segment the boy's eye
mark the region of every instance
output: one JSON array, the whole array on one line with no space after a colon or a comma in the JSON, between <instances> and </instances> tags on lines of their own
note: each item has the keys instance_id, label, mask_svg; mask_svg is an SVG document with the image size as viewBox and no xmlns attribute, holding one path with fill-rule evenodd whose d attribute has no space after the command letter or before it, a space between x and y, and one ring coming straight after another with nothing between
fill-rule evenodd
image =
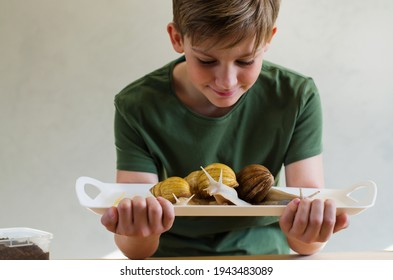
<instances>
[{"instance_id":1,"label":"boy's eye","mask_svg":"<svg viewBox=\"0 0 393 280\"><path fill-rule=\"evenodd\" d=\"M218 62L215 60L208 60L198 59L198 62L203 65L212 65L216 63ZM251 61L237 61L236 63L242 66L249 66L253 64L254 62L254 60L249 60Z\"/></svg>"},{"instance_id":2,"label":"boy's eye","mask_svg":"<svg viewBox=\"0 0 393 280\"><path fill-rule=\"evenodd\" d=\"M206 60L198 59L199 63L205 65L211 65L215 63L217 61L213 60Z\"/></svg>"},{"instance_id":3,"label":"boy's eye","mask_svg":"<svg viewBox=\"0 0 393 280\"><path fill-rule=\"evenodd\" d=\"M237 62L239 65L248 66L253 64L254 62L254 60L250 60L252 61L239 61Z\"/></svg>"}]
</instances>

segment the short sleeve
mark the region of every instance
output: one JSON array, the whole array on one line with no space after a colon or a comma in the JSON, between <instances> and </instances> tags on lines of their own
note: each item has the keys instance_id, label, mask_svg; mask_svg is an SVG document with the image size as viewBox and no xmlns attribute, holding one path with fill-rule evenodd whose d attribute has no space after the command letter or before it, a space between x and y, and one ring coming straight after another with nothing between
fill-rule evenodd
<instances>
[{"instance_id":1,"label":"short sleeve","mask_svg":"<svg viewBox=\"0 0 393 280\"><path fill-rule=\"evenodd\" d=\"M322 114L322 110L320 96L314 81L311 78L307 78L300 89L299 108L292 137L290 142L284 162L285 165L314 156L321 154L323 149L322 142L323 125Z\"/></svg>"},{"instance_id":2,"label":"short sleeve","mask_svg":"<svg viewBox=\"0 0 393 280\"><path fill-rule=\"evenodd\" d=\"M157 169L144 141L142 135L140 134L137 126L132 124L131 120L126 120L116 107L115 113L114 124L115 143L117 160L117 170L137 171L155 173L157 173Z\"/></svg>"}]
</instances>

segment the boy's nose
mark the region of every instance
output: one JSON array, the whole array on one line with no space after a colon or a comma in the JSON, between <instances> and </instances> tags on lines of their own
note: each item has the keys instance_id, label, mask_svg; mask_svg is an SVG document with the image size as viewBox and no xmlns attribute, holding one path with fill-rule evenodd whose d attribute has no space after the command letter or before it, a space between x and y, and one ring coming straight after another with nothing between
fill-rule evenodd
<instances>
[{"instance_id":1,"label":"boy's nose","mask_svg":"<svg viewBox=\"0 0 393 280\"><path fill-rule=\"evenodd\" d=\"M227 67L222 67L218 72L216 75L216 85L222 90L229 90L233 89L236 85L238 81L237 80L237 74L236 70L229 66Z\"/></svg>"}]
</instances>

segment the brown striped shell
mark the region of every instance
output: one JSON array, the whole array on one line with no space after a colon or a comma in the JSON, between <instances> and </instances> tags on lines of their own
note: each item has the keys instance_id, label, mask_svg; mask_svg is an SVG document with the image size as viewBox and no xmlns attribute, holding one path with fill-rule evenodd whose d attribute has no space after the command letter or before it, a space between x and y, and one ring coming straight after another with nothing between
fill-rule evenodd
<instances>
[{"instance_id":1,"label":"brown striped shell","mask_svg":"<svg viewBox=\"0 0 393 280\"><path fill-rule=\"evenodd\" d=\"M244 200L253 204L258 204L262 202L268 193L274 183L274 177L266 167L262 165L258 164L251 164L241 169L237 174L237 179L239 183L239 187L236 189L240 198Z\"/></svg>"}]
</instances>

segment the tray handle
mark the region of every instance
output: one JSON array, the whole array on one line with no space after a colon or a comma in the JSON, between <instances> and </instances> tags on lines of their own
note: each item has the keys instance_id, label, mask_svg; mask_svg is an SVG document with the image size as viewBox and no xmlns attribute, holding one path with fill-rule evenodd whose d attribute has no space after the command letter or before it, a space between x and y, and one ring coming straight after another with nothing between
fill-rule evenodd
<instances>
[{"instance_id":1,"label":"tray handle","mask_svg":"<svg viewBox=\"0 0 393 280\"><path fill-rule=\"evenodd\" d=\"M90 177L84 176L77 178L75 187L76 189L76 193L79 200L80 204L85 205L89 205L94 204L95 199L91 198L86 192L85 186L87 185L91 185L95 187L102 193L105 184L102 182L96 179Z\"/></svg>"},{"instance_id":2,"label":"tray handle","mask_svg":"<svg viewBox=\"0 0 393 280\"><path fill-rule=\"evenodd\" d=\"M370 206L374 205L376 198L377 192L377 188L376 184L372 181L369 181L371 180L356 184L344 190L345 196L360 205L369 206ZM366 195L362 197L363 198L359 200L352 196L353 195L357 192L362 190L366 190L367 191Z\"/></svg>"}]
</instances>

